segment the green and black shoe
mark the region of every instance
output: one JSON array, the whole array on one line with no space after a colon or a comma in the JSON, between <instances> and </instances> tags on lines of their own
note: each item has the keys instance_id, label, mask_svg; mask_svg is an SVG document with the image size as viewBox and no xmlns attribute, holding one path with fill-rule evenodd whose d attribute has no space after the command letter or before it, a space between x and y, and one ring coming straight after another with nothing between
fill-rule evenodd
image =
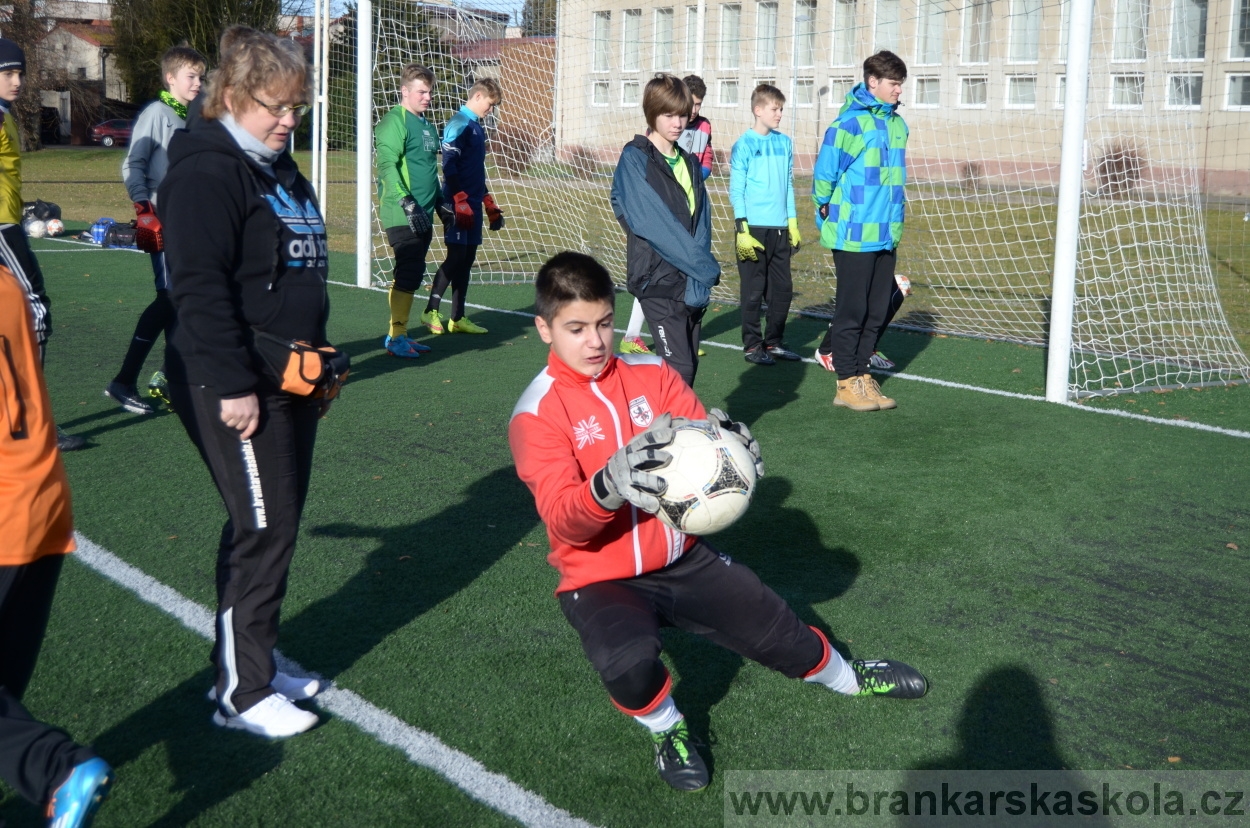
<instances>
[{"instance_id":1,"label":"green and black shoe","mask_svg":"<svg viewBox=\"0 0 1250 828\"><path fill-rule=\"evenodd\" d=\"M687 725L684 719L665 732L651 733L656 753L656 764L660 777L675 790L692 792L705 788L709 783L709 773L706 765L696 748L694 739L689 733Z\"/></svg>"},{"instance_id":2,"label":"green and black shoe","mask_svg":"<svg viewBox=\"0 0 1250 828\"><path fill-rule=\"evenodd\" d=\"M914 668L902 662L885 660L854 660L851 665L859 680L860 689L855 695L860 697L873 696L884 696L896 698L913 699L924 697L928 688L927 681L921 673Z\"/></svg>"}]
</instances>

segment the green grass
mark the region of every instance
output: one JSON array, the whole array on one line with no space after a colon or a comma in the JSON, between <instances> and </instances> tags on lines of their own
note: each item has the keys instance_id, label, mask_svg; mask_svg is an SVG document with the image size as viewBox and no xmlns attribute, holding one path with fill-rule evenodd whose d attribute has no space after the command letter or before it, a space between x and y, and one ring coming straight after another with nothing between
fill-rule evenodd
<instances>
[{"instance_id":1,"label":"green grass","mask_svg":"<svg viewBox=\"0 0 1250 828\"><path fill-rule=\"evenodd\" d=\"M712 743L713 785L703 796L675 795L656 779L645 734L610 705L554 599L546 533L512 468L505 436L510 409L546 355L526 318L475 310L488 336L433 338L434 353L416 363L390 359L379 348L386 318L384 294L332 286L331 337L353 354L354 375L320 431L311 494L285 600L282 651L584 820L610 826L721 825L724 772L749 769L966 768L1197 769L1246 767L1250 763L1246 593L1250 585L1250 440L894 378L883 382L899 409L866 416L831 407L832 378L811 363L752 368L732 349L711 348L696 383L702 398L751 423L769 467L749 514L714 542L758 571L798 612L855 657L888 655L914 663L931 678L933 691L921 702L853 701L781 677L686 634L666 637L677 701L699 736ZM72 560L65 569L39 671L26 699L35 713L95 745L118 768L119 784L96 825L498 825L508 821L339 719L280 745L218 731L209 724L207 642ZM213 606L213 553L225 511L176 417L126 415L101 396L152 288L145 258L121 252L41 253L55 310L46 372L58 421L94 445L65 457L80 532L203 606ZM1045 354L1035 347L889 332L882 346L909 374L1025 394L1041 394ZM1085 404L1250 431L1250 389L1245 386L1101 400ZM470 302L519 311L532 306L527 287L473 286ZM704 329L714 342L737 343L737 309L715 307ZM793 319L788 342L806 352L824 331L819 320ZM0 805L9 826L38 825L35 810L9 793ZM348 257L335 257L338 278L351 272Z\"/></svg>"}]
</instances>

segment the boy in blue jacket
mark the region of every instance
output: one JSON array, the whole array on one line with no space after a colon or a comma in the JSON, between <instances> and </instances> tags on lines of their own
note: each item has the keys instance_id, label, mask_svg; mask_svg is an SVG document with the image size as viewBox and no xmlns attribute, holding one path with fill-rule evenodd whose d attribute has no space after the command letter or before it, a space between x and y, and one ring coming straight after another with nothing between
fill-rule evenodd
<instances>
[{"instance_id":1,"label":"boy in blue jacket","mask_svg":"<svg viewBox=\"0 0 1250 828\"><path fill-rule=\"evenodd\" d=\"M657 74L645 87L642 104L648 127L647 135L637 135L624 147L615 171L611 193L612 208L627 237L627 288L638 299L653 336L653 347L691 387L697 371L701 322L710 298L710 290L719 283L720 267L711 252L710 208L698 160L677 145L692 110L692 96L682 81L669 73Z\"/></svg>"},{"instance_id":2,"label":"boy in blue jacket","mask_svg":"<svg viewBox=\"0 0 1250 828\"><path fill-rule=\"evenodd\" d=\"M759 84L754 91L751 100L754 124L734 145L731 152L730 197L735 219L744 356L749 363L771 366L779 359L797 361L802 357L783 346L782 338L793 295L790 261L792 248L797 250L801 243L794 202L793 183L793 145L791 139L778 131L785 101L783 93L772 84ZM760 329L761 305L765 300L768 305L766 336Z\"/></svg>"}]
</instances>

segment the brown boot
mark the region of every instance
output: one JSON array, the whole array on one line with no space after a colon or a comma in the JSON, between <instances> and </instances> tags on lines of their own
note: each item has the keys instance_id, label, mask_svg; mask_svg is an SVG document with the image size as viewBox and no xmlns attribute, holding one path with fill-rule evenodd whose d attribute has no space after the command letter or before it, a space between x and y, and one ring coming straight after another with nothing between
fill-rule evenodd
<instances>
[{"instance_id":1,"label":"brown boot","mask_svg":"<svg viewBox=\"0 0 1250 828\"><path fill-rule=\"evenodd\" d=\"M871 374L865 373L860 377L863 381L865 396L875 401L878 405L879 409L884 410L893 409L897 407L896 401L882 394L879 385Z\"/></svg>"},{"instance_id":2,"label":"brown boot","mask_svg":"<svg viewBox=\"0 0 1250 828\"><path fill-rule=\"evenodd\" d=\"M837 392L833 401L834 405L848 408L854 411L876 411L881 407L876 400L867 395L863 376L853 376L845 380L837 380Z\"/></svg>"}]
</instances>

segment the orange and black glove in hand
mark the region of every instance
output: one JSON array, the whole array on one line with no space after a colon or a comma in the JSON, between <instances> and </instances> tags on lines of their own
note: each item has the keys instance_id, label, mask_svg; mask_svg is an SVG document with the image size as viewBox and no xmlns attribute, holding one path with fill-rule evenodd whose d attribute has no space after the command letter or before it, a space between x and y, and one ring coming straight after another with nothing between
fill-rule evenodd
<instances>
[{"instance_id":1,"label":"orange and black glove in hand","mask_svg":"<svg viewBox=\"0 0 1250 828\"><path fill-rule=\"evenodd\" d=\"M483 203L484 208L489 221L489 229L492 231L497 231L503 228L505 224L504 215L502 211L495 202L493 195L488 193L485 197Z\"/></svg>"},{"instance_id":2,"label":"orange and black glove in hand","mask_svg":"<svg viewBox=\"0 0 1250 828\"><path fill-rule=\"evenodd\" d=\"M455 221L456 229L465 230L469 230L473 229L475 222L475 218L473 209L468 200L467 192L462 191L457 193L453 196Z\"/></svg>"},{"instance_id":3,"label":"orange and black glove in hand","mask_svg":"<svg viewBox=\"0 0 1250 828\"><path fill-rule=\"evenodd\" d=\"M163 233L161 223L149 201L141 201L134 204L137 216L135 241L137 249L152 254L163 252Z\"/></svg>"}]
</instances>

